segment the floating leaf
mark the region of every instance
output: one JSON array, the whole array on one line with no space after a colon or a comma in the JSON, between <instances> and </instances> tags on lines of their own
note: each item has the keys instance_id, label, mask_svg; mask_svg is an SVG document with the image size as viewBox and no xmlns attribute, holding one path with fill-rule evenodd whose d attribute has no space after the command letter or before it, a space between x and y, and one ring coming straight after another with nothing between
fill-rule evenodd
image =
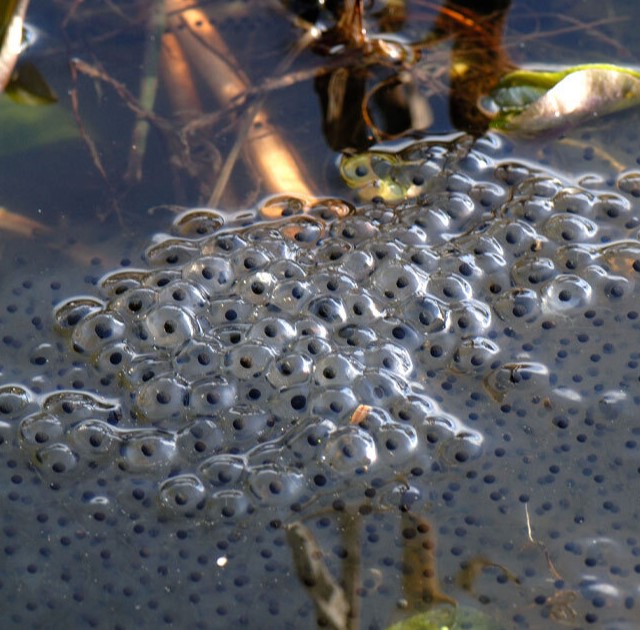
<instances>
[{"instance_id":1,"label":"floating leaf","mask_svg":"<svg viewBox=\"0 0 640 630\"><path fill-rule=\"evenodd\" d=\"M390 626L387 630L501 630L501 625L483 613L468 607L456 607L445 605L435 607L428 611L414 616Z\"/></svg>"},{"instance_id":2,"label":"floating leaf","mask_svg":"<svg viewBox=\"0 0 640 630\"><path fill-rule=\"evenodd\" d=\"M506 75L491 95L489 101L483 103L483 109L493 118L491 127L530 136L550 131L557 131L573 126L589 118L604 115L640 104L640 72L608 64L594 64L573 67L565 70L553 72L519 70Z\"/></svg>"}]
</instances>

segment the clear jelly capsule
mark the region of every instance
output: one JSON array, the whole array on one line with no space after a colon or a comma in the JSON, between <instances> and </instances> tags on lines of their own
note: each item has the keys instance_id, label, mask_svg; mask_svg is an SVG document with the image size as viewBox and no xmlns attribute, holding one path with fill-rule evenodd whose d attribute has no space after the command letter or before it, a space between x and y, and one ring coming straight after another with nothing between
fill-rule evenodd
<instances>
[{"instance_id":1,"label":"clear jelly capsule","mask_svg":"<svg viewBox=\"0 0 640 630\"><path fill-rule=\"evenodd\" d=\"M104 303L96 298L85 297L71 299L58 305L55 310L54 316L57 327L63 332L70 332L83 320L92 314L98 313L104 309Z\"/></svg>"},{"instance_id":2,"label":"clear jelly capsule","mask_svg":"<svg viewBox=\"0 0 640 630\"><path fill-rule=\"evenodd\" d=\"M28 406L31 401L32 395L30 391L25 388L18 385L5 385L0 388L0 418L12 418L19 414Z\"/></svg>"},{"instance_id":3,"label":"clear jelly capsule","mask_svg":"<svg viewBox=\"0 0 640 630\"><path fill-rule=\"evenodd\" d=\"M50 413L44 412L41 412L28 416L21 421L19 427L19 437L23 445L29 448L37 447L45 445L49 445L58 441L65 434L65 428L59 417Z\"/></svg>"},{"instance_id":4,"label":"clear jelly capsule","mask_svg":"<svg viewBox=\"0 0 640 630\"><path fill-rule=\"evenodd\" d=\"M170 376L160 376L152 379L142 384L135 396L135 403L137 411L147 420L154 423L174 419L178 419L185 413L185 409L189 404L188 389L174 378Z\"/></svg>"},{"instance_id":5,"label":"clear jelly capsule","mask_svg":"<svg viewBox=\"0 0 640 630\"><path fill-rule=\"evenodd\" d=\"M207 492L202 482L196 475L190 474L182 474L164 480L160 485L158 491L158 498L161 508L166 511L175 516L183 516L192 517L204 509L207 497Z\"/></svg>"},{"instance_id":6,"label":"clear jelly capsule","mask_svg":"<svg viewBox=\"0 0 640 630\"><path fill-rule=\"evenodd\" d=\"M273 464L252 467L249 472L249 487L256 498L262 503L268 505L286 505L291 503L299 496L305 485L304 476L298 471Z\"/></svg>"},{"instance_id":7,"label":"clear jelly capsule","mask_svg":"<svg viewBox=\"0 0 640 630\"><path fill-rule=\"evenodd\" d=\"M124 446L121 450L120 466L125 470L136 472L140 472L160 470L170 467L175 460L176 452L176 447L174 435L166 431L142 429L123 434Z\"/></svg>"},{"instance_id":8,"label":"clear jelly capsule","mask_svg":"<svg viewBox=\"0 0 640 630\"><path fill-rule=\"evenodd\" d=\"M238 485L246 476L247 472L246 460L241 456L221 454L211 457L205 461L199 466L198 471L199 476L207 487L220 489L227 488Z\"/></svg>"},{"instance_id":9,"label":"clear jelly capsule","mask_svg":"<svg viewBox=\"0 0 640 630\"><path fill-rule=\"evenodd\" d=\"M149 346L173 349L181 346L196 335L197 331L194 319L186 309L177 306L164 304L153 308L146 313L143 320L143 329L146 336L146 342Z\"/></svg>"},{"instance_id":10,"label":"clear jelly capsule","mask_svg":"<svg viewBox=\"0 0 640 630\"><path fill-rule=\"evenodd\" d=\"M266 373L266 380L277 390L281 390L299 384L307 382L310 378L312 367L312 362L308 357L301 354L291 353L276 359L272 360Z\"/></svg>"},{"instance_id":11,"label":"clear jelly capsule","mask_svg":"<svg viewBox=\"0 0 640 630\"><path fill-rule=\"evenodd\" d=\"M80 457L102 457L111 455L118 453L122 442L117 430L105 421L95 419L91 420L84 420L72 427L69 433L71 444Z\"/></svg>"},{"instance_id":12,"label":"clear jelly capsule","mask_svg":"<svg viewBox=\"0 0 640 630\"><path fill-rule=\"evenodd\" d=\"M193 283L203 291L209 297L228 292L234 281L234 273L229 262L223 258L214 256L205 256L195 260L184 267L182 273L183 278Z\"/></svg>"},{"instance_id":13,"label":"clear jelly capsule","mask_svg":"<svg viewBox=\"0 0 640 630\"><path fill-rule=\"evenodd\" d=\"M375 442L371 435L359 427L353 425L339 429L327 437L322 458L323 462L334 472L343 475L368 472L378 457Z\"/></svg>"},{"instance_id":14,"label":"clear jelly capsule","mask_svg":"<svg viewBox=\"0 0 640 630\"><path fill-rule=\"evenodd\" d=\"M214 492L210 495L205 507L206 518L214 523L218 523L222 520L234 520L243 516L252 510L251 503L245 492L238 489L230 489Z\"/></svg>"},{"instance_id":15,"label":"clear jelly capsule","mask_svg":"<svg viewBox=\"0 0 640 630\"><path fill-rule=\"evenodd\" d=\"M124 322L116 313L108 311L93 313L82 319L75 327L72 333L72 342L74 350L79 353L93 355L100 351L106 345L121 340L126 334L127 328Z\"/></svg>"},{"instance_id":16,"label":"clear jelly capsule","mask_svg":"<svg viewBox=\"0 0 640 630\"><path fill-rule=\"evenodd\" d=\"M54 443L38 450L36 457L36 462L38 466L43 472L55 474L62 474L70 472L76 468L78 461L77 455L71 450L69 446L63 443Z\"/></svg>"},{"instance_id":17,"label":"clear jelly capsule","mask_svg":"<svg viewBox=\"0 0 640 630\"><path fill-rule=\"evenodd\" d=\"M193 383L190 396L190 407L196 415L211 415L218 414L221 410L229 408L236 403L238 394L237 383L235 379L230 375L225 376L219 375L214 375Z\"/></svg>"},{"instance_id":18,"label":"clear jelly capsule","mask_svg":"<svg viewBox=\"0 0 640 630\"><path fill-rule=\"evenodd\" d=\"M224 447L224 435L217 422L211 418L196 418L183 428L178 431L176 435L176 445L178 450L178 454L183 460L192 462L199 461L212 456L219 452Z\"/></svg>"},{"instance_id":19,"label":"clear jelly capsule","mask_svg":"<svg viewBox=\"0 0 640 630\"><path fill-rule=\"evenodd\" d=\"M588 282L579 276L571 274L559 274L544 286L541 293L543 310L550 312L565 312L584 308L591 302L592 290Z\"/></svg>"}]
</instances>

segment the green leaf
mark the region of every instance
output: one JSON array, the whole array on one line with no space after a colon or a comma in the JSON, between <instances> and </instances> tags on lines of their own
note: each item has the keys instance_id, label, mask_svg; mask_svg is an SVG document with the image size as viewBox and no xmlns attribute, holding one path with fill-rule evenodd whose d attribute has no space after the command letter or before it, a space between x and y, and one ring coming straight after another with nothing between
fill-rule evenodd
<instances>
[{"instance_id":1,"label":"green leaf","mask_svg":"<svg viewBox=\"0 0 640 630\"><path fill-rule=\"evenodd\" d=\"M554 72L521 70L507 74L492 93L489 101L482 104L483 109L493 117L491 127L511 132L532 136L573 126L589 118L604 115L640 104L640 72L608 64L589 64Z\"/></svg>"},{"instance_id":2,"label":"green leaf","mask_svg":"<svg viewBox=\"0 0 640 630\"><path fill-rule=\"evenodd\" d=\"M54 106L43 108L24 107L7 98L0 98L0 157L4 157L51 145L60 142L80 139L79 131L71 115L60 106Z\"/></svg>"},{"instance_id":3,"label":"green leaf","mask_svg":"<svg viewBox=\"0 0 640 630\"><path fill-rule=\"evenodd\" d=\"M38 70L35 65L30 62L21 62L16 66L9 83L5 89L5 93L13 100L17 103L25 105L48 105L57 102L57 98Z\"/></svg>"},{"instance_id":4,"label":"green leaf","mask_svg":"<svg viewBox=\"0 0 640 630\"><path fill-rule=\"evenodd\" d=\"M502 626L483 613L468 607L455 607L446 605L434 607L430 610L408 618L391 626L386 630L501 630Z\"/></svg>"}]
</instances>

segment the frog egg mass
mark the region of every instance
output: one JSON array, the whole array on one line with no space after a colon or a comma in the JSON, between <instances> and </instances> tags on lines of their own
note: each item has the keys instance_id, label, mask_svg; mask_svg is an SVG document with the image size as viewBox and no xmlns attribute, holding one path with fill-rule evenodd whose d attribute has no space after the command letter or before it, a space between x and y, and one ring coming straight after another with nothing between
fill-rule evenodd
<instances>
[{"instance_id":1,"label":"frog egg mass","mask_svg":"<svg viewBox=\"0 0 640 630\"><path fill-rule=\"evenodd\" d=\"M481 609L498 627L541 628L560 621L570 628L633 628L638 622L640 438L639 223L630 174L620 181L619 190L586 190L519 161L503 161L497 140L460 138L450 142L420 142L403 151L412 158L406 174L401 159L393 162L395 185L420 183L416 198L390 206L377 198L343 216L327 204L272 221L222 220L214 211L191 211L177 218L171 234L155 238L140 262L109 273L77 295L62 295L53 279L21 279L3 289L0 427L2 565L0 588L4 627L151 628L281 627L331 627L293 568L300 554L288 541L287 532L303 523L320 550L328 571L339 577L347 561L359 563L360 628L387 628L406 599L412 541L425 533L407 515L429 522L441 588L453 601ZM435 597L417 580L425 609Z\"/></svg>"}]
</instances>

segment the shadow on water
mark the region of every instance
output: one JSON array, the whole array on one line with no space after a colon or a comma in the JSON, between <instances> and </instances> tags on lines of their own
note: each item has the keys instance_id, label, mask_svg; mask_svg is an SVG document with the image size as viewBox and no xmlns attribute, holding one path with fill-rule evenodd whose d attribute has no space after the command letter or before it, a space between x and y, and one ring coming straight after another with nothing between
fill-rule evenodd
<instances>
[{"instance_id":1,"label":"shadow on water","mask_svg":"<svg viewBox=\"0 0 640 630\"><path fill-rule=\"evenodd\" d=\"M58 0L28 12L28 44L18 63L32 63L58 100L38 107L0 100L0 179L7 222L2 237L0 395L0 598L4 627L335 628L632 628L638 625L637 593L640 366L637 298L640 275L638 111L591 119L551 138L519 139L497 134L480 102L512 68L600 62L635 64L634 3L531 3L341 2L83 2Z\"/></svg>"}]
</instances>

